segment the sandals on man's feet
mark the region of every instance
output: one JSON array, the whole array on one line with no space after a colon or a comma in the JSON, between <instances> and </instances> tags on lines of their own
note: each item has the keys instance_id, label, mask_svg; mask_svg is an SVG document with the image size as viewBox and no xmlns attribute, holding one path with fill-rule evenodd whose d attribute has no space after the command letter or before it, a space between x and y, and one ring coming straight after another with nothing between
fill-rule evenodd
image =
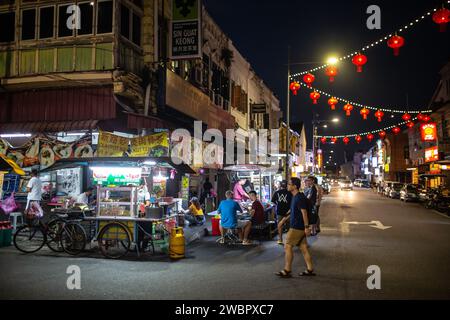
<instances>
[{"instance_id":1,"label":"sandals on man's feet","mask_svg":"<svg viewBox=\"0 0 450 320\"><path fill-rule=\"evenodd\" d=\"M313 271L305 270L305 271L299 274L299 276L305 276L307 277L310 276L308 277L312 276L316 276L316 275Z\"/></svg>"},{"instance_id":2,"label":"sandals on man's feet","mask_svg":"<svg viewBox=\"0 0 450 320\"><path fill-rule=\"evenodd\" d=\"M274 273L278 276L282 278L290 278L292 277L292 273L291 271L281 270L280 272Z\"/></svg>"},{"instance_id":3,"label":"sandals on man's feet","mask_svg":"<svg viewBox=\"0 0 450 320\"><path fill-rule=\"evenodd\" d=\"M278 240L277 244L278 242L278 245L284 245L284 244L282 240Z\"/></svg>"}]
</instances>

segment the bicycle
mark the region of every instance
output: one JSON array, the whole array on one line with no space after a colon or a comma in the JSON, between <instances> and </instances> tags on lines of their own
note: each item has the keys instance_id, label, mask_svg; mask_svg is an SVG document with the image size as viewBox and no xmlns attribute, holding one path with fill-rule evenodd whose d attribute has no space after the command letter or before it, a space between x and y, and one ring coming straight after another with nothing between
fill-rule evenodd
<instances>
[{"instance_id":1,"label":"bicycle","mask_svg":"<svg viewBox=\"0 0 450 320\"><path fill-rule=\"evenodd\" d=\"M48 223L44 223L38 218L32 215L26 214L27 224L18 228L13 238L13 242L16 249L27 254L38 252L45 244L53 251L59 253L66 252L72 255L77 254L83 250L74 250L81 247L78 242L76 245L68 246L69 249L65 249L61 242L63 234L66 240L68 237L74 243L74 239L80 240L84 233L84 243L86 237L83 230L78 229L79 224L75 221L67 220L67 215L57 215L51 219ZM73 250L70 249L72 247L76 248ZM76 237L73 235L79 235ZM82 247L84 250L84 244Z\"/></svg>"}]
</instances>

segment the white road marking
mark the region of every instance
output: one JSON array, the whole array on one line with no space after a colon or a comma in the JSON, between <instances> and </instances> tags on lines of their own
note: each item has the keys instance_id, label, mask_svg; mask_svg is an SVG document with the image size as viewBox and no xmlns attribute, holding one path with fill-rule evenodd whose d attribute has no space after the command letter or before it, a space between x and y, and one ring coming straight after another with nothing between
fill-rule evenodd
<instances>
[{"instance_id":1,"label":"white road marking","mask_svg":"<svg viewBox=\"0 0 450 320\"><path fill-rule=\"evenodd\" d=\"M392 226L385 226L379 221L373 221L369 222L342 222L342 224L351 225L367 225L373 228L381 230L386 230L392 228Z\"/></svg>"}]
</instances>

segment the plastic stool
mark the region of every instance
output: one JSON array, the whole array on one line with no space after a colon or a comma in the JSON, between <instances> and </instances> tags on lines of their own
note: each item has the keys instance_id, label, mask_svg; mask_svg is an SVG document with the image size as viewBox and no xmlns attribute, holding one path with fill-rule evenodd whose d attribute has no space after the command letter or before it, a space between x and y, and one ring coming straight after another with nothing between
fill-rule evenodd
<instances>
[{"instance_id":1,"label":"plastic stool","mask_svg":"<svg viewBox=\"0 0 450 320\"><path fill-rule=\"evenodd\" d=\"M19 217L22 225L23 223L23 214L20 212L14 212L10 213L10 219L12 220L13 232L15 233L17 229L17 225L18 219Z\"/></svg>"}]
</instances>

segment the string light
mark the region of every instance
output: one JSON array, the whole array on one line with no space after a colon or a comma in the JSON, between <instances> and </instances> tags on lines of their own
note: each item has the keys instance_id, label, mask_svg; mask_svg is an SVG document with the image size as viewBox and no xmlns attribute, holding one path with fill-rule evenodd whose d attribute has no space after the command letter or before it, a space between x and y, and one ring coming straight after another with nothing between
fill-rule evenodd
<instances>
[{"instance_id":1,"label":"string light","mask_svg":"<svg viewBox=\"0 0 450 320\"><path fill-rule=\"evenodd\" d=\"M356 55L361 51L365 51L378 45L383 43L390 38L396 33L401 33L407 30L423 21L434 12L435 12L439 9L434 9L419 17L414 19L408 24L396 31L366 46L364 46L360 50L337 59L341 61L349 59ZM329 64L325 64L321 66L314 68L310 70L295 74L291 75L291 79L304 75L308 73L312 73L323 69L329 66ZM450 4L450 0L446 2Z\"/></svg>"},{"instance_id":2,"label":"string light","mask_svg":"<svg viewBox=\"0 0 450 320\"><path fill-rule=\"evenodd\" d=\"M338 101L355 106L356 106L362 109L365 108L376 111L376 110L380 110L384 112L391 113L399 113L404 114L406 109L402 110L392 109L382 108L378 108L361 104L341 98L338 97L322 91L316 88L310 87L303 83L299 83L303 86L311 90L313 90L317 92L322 95L329 97L335 97ZM430 113L433 111L431 110L418 110L414 111L409 111L407 112L413 114L424 113Z\"/></svg>"},{"instance_id":3,"label":"string light","mask_svg":"<svg viewBox=\"0 0 450 320\"><path fill-rule=\"evenodd\" d=\"M316 135L315 138L328 138L326 139L336 138L341 139L346 137L351 138L353 138L359 135L360 136L366 136L370 134L376 134L382 131L386 131L391 130L396 127L399 127L405 125L410 122L415 121L418 119L416 118L411 119L413 120L405 121L401 122L395 125L389 126L382 129L375 130L366 132L351 134L346 135L328 136Z\"/></svg>"}]
</instances>

